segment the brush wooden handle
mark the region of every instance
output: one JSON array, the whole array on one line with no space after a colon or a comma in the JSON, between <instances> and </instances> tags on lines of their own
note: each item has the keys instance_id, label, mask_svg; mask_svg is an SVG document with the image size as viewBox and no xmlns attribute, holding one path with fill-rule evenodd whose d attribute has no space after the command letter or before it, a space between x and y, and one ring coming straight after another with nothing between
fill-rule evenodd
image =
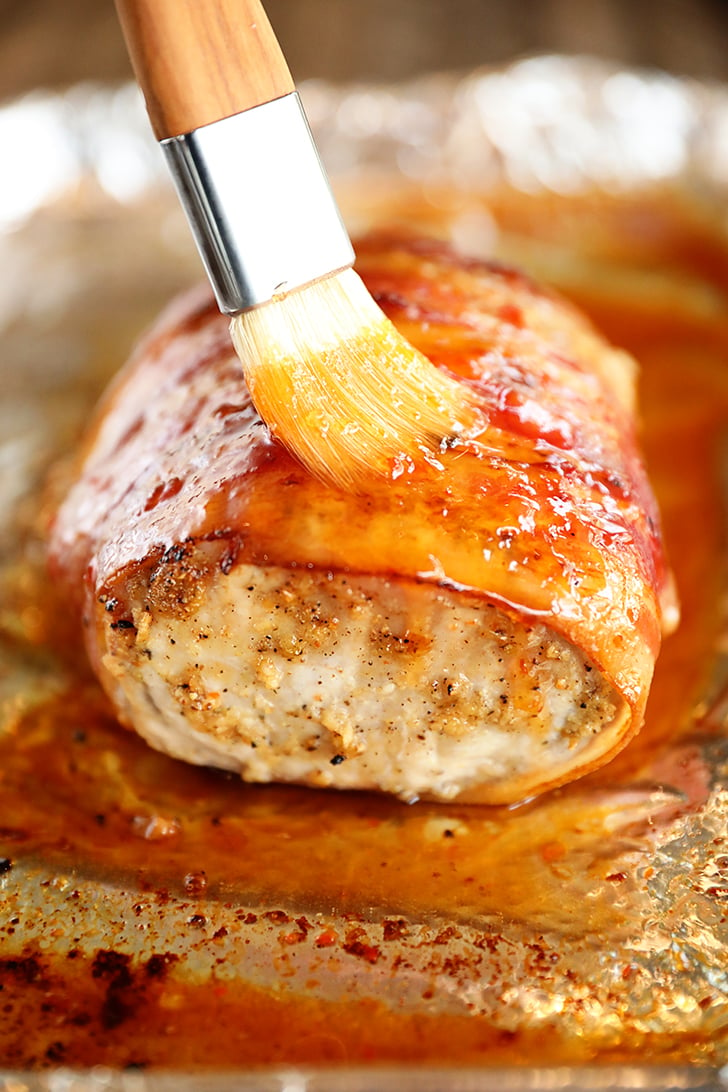
<instances>
[{"instance_id":1,"label":"brush wooden handle","mask_svg":"<svg viewBox=\"0 0 728 1092\"><path fill-rule=\"evenodd\" d=\"M257 106L292 92L294 84L281 49L259 0L116 0L117 10L136 77L144 93L151 124L158 139L181 135L199 127Z\"/></svg>"}]
</instances>

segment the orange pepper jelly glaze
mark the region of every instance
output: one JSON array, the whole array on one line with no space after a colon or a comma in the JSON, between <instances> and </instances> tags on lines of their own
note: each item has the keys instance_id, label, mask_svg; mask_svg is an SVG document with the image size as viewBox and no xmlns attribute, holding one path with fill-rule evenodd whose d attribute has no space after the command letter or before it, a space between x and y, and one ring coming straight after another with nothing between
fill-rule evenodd
<instances>
[{"instance_id":1,"label":"orange pepper jelly glaze","mask_svg":"<svg viewBox=\"0 0 728 1092\"><path fill-rule=\"evenodd\" d=\"M87 615L104 599L110 625L123 621L123 606L116 606L114 588L135 565L150 569L194 540L208 539L216 562L226 571L237 562L397 575L469 590L521 615L541 617L584 651L614 684L632 708L631 732L640 725L665 613L676 613L660 540L658 515L635 442L632 359L609 348L576 310L507 268L459 258L439 244L374 236L359 244L359 269L370 291L407 338L436 365L447 369L475 391L484 421L477 435L456 443L445 442L436 459L394 466L389 478L373 478L366 493L345 493L315 480L270 435L252 406L223 320L206 293L196 292L171 306L108 391L88 442L85 466L58 518L54 539L55 563L73 586L85 575Z\"/></svg>"}]
</instances>

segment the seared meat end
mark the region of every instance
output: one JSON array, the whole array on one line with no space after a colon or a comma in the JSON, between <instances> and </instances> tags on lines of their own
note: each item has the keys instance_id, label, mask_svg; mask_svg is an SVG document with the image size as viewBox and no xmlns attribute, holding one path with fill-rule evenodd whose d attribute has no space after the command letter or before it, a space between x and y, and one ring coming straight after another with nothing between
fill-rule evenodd
<instances>
[{"instance_id":1,"label":"seared meat end","mask_svg":"<svg viewBox=\"0 0 728 1092\"><path fill-rule=\"evenodd\" d=\"M147 585L131 579L125 609L130 624L120 626L104 611L97 616L108 650L102 665L115 700L123 715L152 745L186 761L236 770L249 782L290 781L312 785L385 790L409 801L422 796L500 801L504 785L524 796L542 783L545 754L551 771L588 757L604 729L625 712L619 695L570 643L536 622L527 625L481 599L414 581L239 565L226 574L218 567L187 557L161 562Z\"/></svg>"}]
</instances>

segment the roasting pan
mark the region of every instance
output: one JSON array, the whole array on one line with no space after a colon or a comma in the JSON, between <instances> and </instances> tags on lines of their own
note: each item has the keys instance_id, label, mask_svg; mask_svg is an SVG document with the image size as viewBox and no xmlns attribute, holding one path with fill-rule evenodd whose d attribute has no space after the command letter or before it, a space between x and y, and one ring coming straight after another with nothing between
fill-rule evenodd
<instances>
[{"instance_id":1,"label":"roasting pan","mask_svg":"<svg viewBox=\"0 0 728 1092\"><path fill-rule=\"evenodd\" d=\"M116 726L79 660L43 568L43 530L75 443L95 400L161 305L201 275L134 87L82 85L61 94L31 94L0 109L0 134L9 167L0 180L1 325L0 484L0 1088L7 1090L246 1090L308 1092L335 1090L720 1089L728 1083L728 776L724 422L728 422L728 217L728 90L654 73L629 71L591 60L546 55L495 70L429 77L397 86L307 84L301 91L352 232L396 222L446 238L466 251L516 262L566 292L644 353L645 440L683 603L683 628L663 651L645 733L607 770L514 810L402 804L364 795L244 786L217 772L189 770L154 753ZM652 343L668 314L678 315L663 359Z\"/></svg>"}]
</instances>

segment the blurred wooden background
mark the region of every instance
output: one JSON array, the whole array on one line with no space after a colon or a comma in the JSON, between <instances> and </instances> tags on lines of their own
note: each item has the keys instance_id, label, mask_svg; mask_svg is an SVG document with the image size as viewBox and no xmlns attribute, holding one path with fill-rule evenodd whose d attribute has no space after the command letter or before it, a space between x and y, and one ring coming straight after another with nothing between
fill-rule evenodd
<instances>
[{"instance_id":1,"label":"blurred wooden background","mask_svg":"<svg viewBox=\"0 0 728 1092\"><path fill-rule=\"evenodd\" d=\"M633 65L665 68L677 74L728 80L728 0L267 0L267 8L297 80L308 78L393 80L428 71L468 68L542 51L593 54ZM0 99L39 86L56 87L87 78L116 80L130 74L117 26L112 0L0 0Z\"/></svg>"}]
</instances>

